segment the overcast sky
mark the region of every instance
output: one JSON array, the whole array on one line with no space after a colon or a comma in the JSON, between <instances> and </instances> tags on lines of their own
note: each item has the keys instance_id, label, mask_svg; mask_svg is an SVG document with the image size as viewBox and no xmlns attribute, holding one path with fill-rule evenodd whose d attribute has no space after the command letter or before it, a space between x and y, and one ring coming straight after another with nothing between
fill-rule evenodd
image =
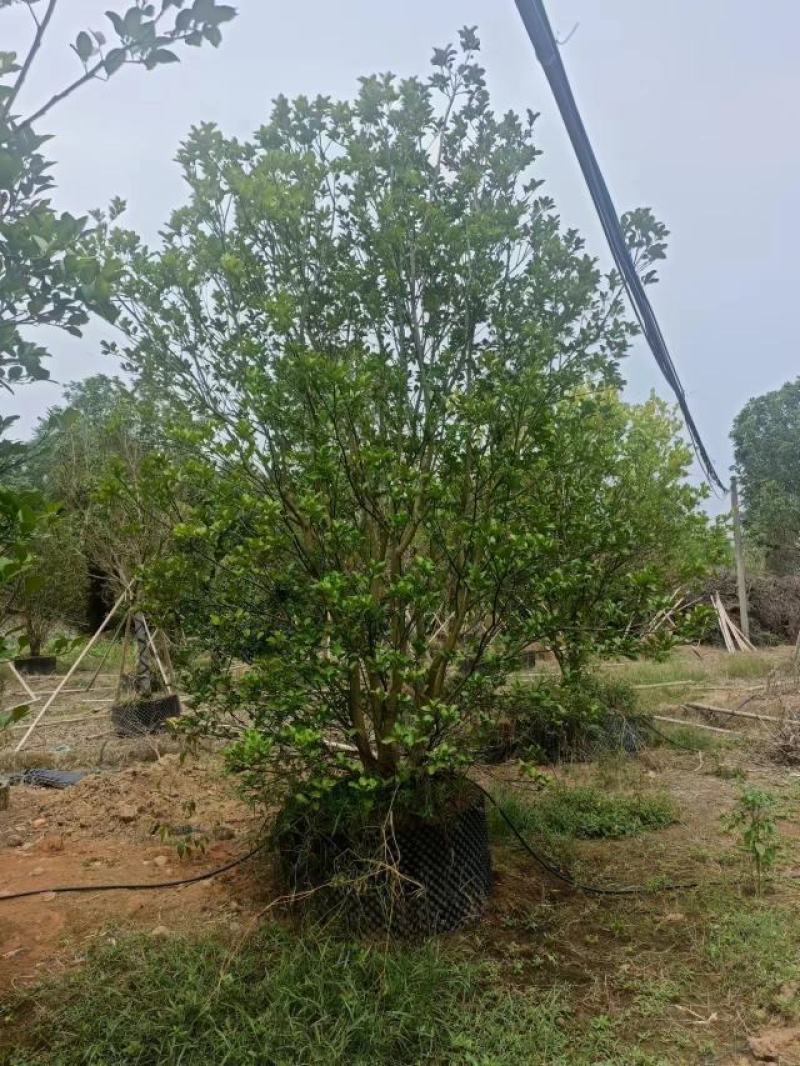
<instances>
[{"instance_id":1,"label":"overcast sky","mask_svg":"<svg viewBox=\"0 0 800 1066\"><path fill-rule=\"evenodd\" d=\"M796 0L661 0L548 0L551 22L562 40L578 25L562 52L585 123L619 211L649 205L671 230L669 256L651 296L706 444L724 476L730 462L730 421L749 397L777 387L799 374L797 331L800 158L800 3ZM125 221L150 239L184 195L173 155L191 124L211 119L229 134L246 135L262 122L276 93L350 96L360 74L391 70L402 75L425 73L432 47L456 40L460 25L477 24L495 107L539 110L540 171L566 222L584 231L591 250L608 264L608 252L556 107L511 0L291 0L239 0L240 17L226 26L222 48L182 49L182 63L154 71L124 70L107 85L88 85L50 114L40 132L51 132L58 206L78 214L120 195L130 205ZM118 0L61 0L36 74L26 91L25 110L76 76L77 58L66 45L83 28L103 28L105 8L125 8ZM99 328L80 340L58 337L52 343L51 373L60 383L112 368L98 352ZM60 397L57 384L35 384L0 398L0 413L20 413L23 433ZM631 398L642 398L652 386L667 396L647 349L639 345L625 366ZM2 12L3 48L25 49L31 24L22 4L17 12Z\"/></svg>"}]
</instances>

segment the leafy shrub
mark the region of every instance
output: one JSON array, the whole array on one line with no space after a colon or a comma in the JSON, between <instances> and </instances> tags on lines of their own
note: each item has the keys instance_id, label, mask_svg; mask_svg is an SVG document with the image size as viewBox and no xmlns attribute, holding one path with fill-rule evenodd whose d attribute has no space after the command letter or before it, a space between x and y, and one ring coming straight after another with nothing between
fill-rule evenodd
<instances>
[{"instance_id":1,"label":"leafy shrub","mask_svg":"<svg viewBox=\"0 0 800 1066\"><path fill-rule=\"evenodd\" d=\"M495 698L491 712L483 714L481 724L481 746L485 757L491 761L520 756L547 762L580 758L600 749L616 749L639 745L640 739L630 721L638 715L638 703L635 690L622 680L583 676L572 680L544 678L536 681L517 681Z\"/></svg>"}]
</instances>

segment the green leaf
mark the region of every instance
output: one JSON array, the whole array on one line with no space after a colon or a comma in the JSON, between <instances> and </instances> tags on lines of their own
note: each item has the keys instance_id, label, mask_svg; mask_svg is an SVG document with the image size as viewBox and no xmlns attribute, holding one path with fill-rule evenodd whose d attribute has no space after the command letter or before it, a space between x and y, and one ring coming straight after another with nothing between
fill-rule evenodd
<instances>
[{"instance_id":1,"label":"green leaf","mask_svg":"<svg viewBox=\"0 0 800 1066\"><path fill-rule=\"evenodd\" d=\"M82 62L86 63L92 55L94 48L90 35L86 31L82 31L78 34L74 48Z\"/></svg>"},{"instance_id":2,"label":"green leaf","mask_svg":"<svg viewBox=\"0 0 800 1066\"><path fill-rule=\"evenodd\" d=\"M210 23L217 24L229 21L235 18L237 14L237 10L233 6L227 5L216 5L205 17L206 21Z\"/></svg>"},{"instance_id":3,"label":"green leaf","mask_svg":"<svg viewBox=\"0 0 800 1066\"><path fill-rule=\"evenodd\" d=\"M126 58L126 50L121 48L110 50L105 58L104 67L107 74L111 75L117 71L125 62Z\"/></svg>"},{"instance_id":4,"label":"green leaf","mask_svg":"<svg viewBox=\"0 0 800 1066\"><path fill-rule=\"evenodd\" d=\"M222 39L221 31L214 25L206 25L203 30L203 36L211 43L213 47L218 47Z\"/></svg>"},{"instance_id":5,"label":"green leaf","mask_svg":"<svg viewBox=\"0 0 800 1066\"><path fill-rule=\"evenodd\" d=\"M179 58L175 53L168 49L160 48L150 54L152 54L157 64L174 63L179 62Z\"/></svg>"},{"instance_id":6,"label":"green leaf","mask_svg":"<svg viewBox=\"0 0 800 1066\"><path fill-rule=\"evenodd\" d=\"M22 172L23 166L22 161L16 156L8 151L0 149L0 189L11 190Z\"/></svg>"},{"instance_id":7,"label":"green leaf","mask_svg":"<svg viewBox=\"0 0 800 1066\"><path fill-rule=\"evenodd\" d=\"M123 37L125 34L125 26L122 17L116 12L109 9L106 13L106 17L111 21L115 31L119 37Z\"/></svg>"},{"instance_id":8,"label":"green leaf","mask_svg":"<svg viewBox=\"0 0 800 1066\"><path fill-rule=\"evenodd\" d=\"M6 712L0 714L0 731L1 731L22 720L29 712L29 705L23 704L15 707Z\"/></svg>"}]
</instances>

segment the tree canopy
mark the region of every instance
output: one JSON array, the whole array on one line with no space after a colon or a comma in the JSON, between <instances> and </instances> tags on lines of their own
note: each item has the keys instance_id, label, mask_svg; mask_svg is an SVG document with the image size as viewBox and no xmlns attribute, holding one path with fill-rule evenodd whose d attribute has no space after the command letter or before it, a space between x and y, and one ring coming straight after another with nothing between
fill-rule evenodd
<instances>
[{"instance_id":1,"label":"tree canopy","mask_svg":"<svg viewBox=\"0 0 800 1066\"><path fill-rule=\"evenodd\" d=\"M324 789L327 769L353 761L330 741L337 737L354 743L364 780L452 768L468 757L455 740L479 695L497 686L530 640L570 646L579 664L590 646L631 650L650 637L646 625L664 601L666 559L657 540L685 529L706 533L693 493L681 484L687 453L673 442L674 425L662 409L629 415L613 396L634 327L625 317L617 276L603 275L574 230L565 229L535 174L534 114L497 116L491 108L474 29L461 34L461 49L436 49L429 78L365 77L355 101L277 99L270 120L245 144L206 124L194 129L178 155L191 196L173 215L157 251L120 229L111 234L111 253L123 263L119 323L129 336L121 352L142 385L168 394L187 414L179 436L192 461L165 458L162 473L179 497L182 519L172 530L180 546L159 574L158 586L191 644L199 726L237 739L232 758L251 768L271 767ZM664 228L644 209L624 220L644 277L664 254Z\"/></svg>"},{"instance_id":2,"label":"tree canopy","mask_svg":"<svg viewBox=\"0 0 800 1066\"><path fill-rule=\"evenodd\" d=\"M750 400L735 419L732 432L736 467L740 477L746 525L758 544L765 550L768 567L779 573L796 573L800 564L800 378L776 390Z\"/></svg>"}]
</instances>

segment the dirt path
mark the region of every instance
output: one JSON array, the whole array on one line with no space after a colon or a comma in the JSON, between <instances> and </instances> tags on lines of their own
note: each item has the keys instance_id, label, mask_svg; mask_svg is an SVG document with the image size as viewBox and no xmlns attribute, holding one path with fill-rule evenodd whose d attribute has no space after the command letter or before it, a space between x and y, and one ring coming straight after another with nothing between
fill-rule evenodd
<instances>
[{"instance_id":1,"label":"dirt path","mask_svg":"<svg viewBox=\"0 0 800 1066\"><path fill-rule=\"evenodd\" d=\"M176 756L166 756L159 762L114 773L95 774L65 792L16 786L12 791L12 808L0 813L0 896L57 885L103 883L146 883L188 877L228 862L247 850L259 825L250 811L236 796L210 760L198 765L181 765ZM256 910L263 895L258 883L262 872L251 862L213 880L167 890L45 895L0 904L0 990L76 963L96 938L113 936L115 930L141 930L156 935L190 930L202 915L204 925L225 922L234 928ZM177 848L189 842L189 853L181 859Z\"/></svg>"}]
</instances>

